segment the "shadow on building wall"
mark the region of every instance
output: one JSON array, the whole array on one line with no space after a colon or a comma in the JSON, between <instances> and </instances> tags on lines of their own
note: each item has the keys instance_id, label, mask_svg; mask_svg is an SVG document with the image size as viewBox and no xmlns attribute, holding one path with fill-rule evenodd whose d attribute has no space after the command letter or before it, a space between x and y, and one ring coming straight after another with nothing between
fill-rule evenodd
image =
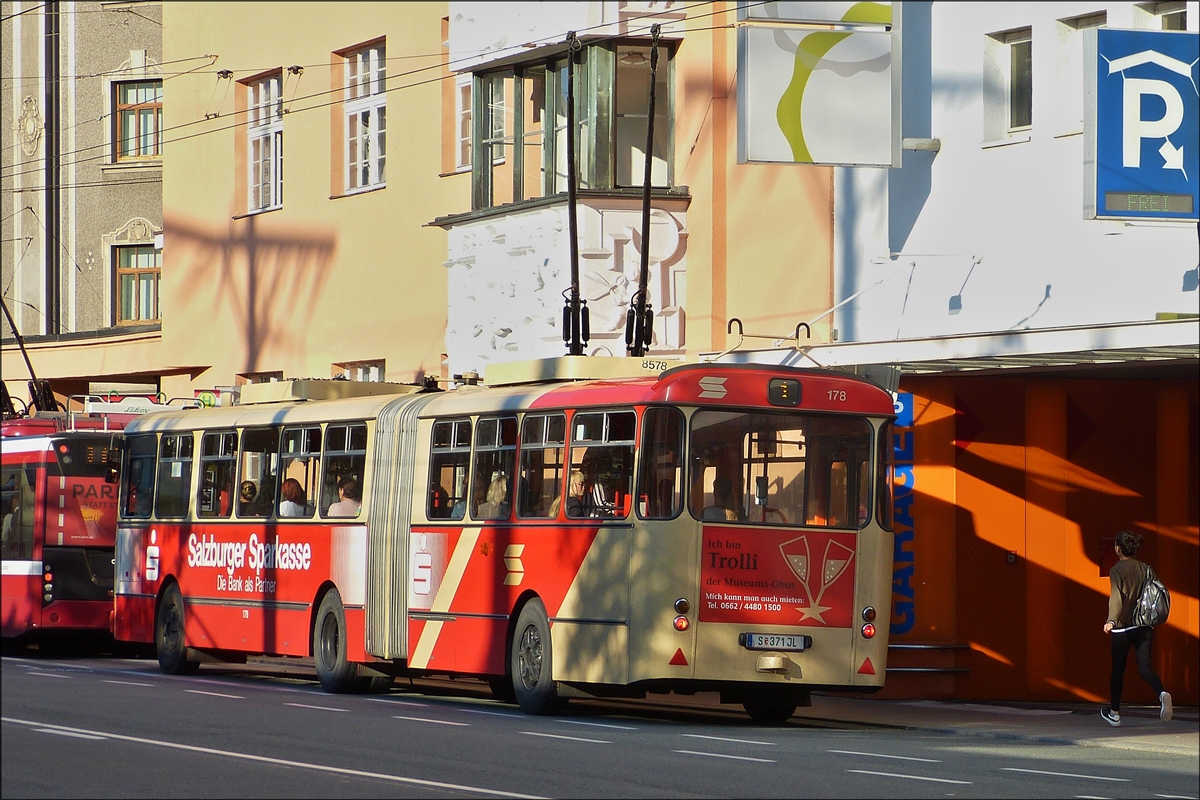
<instances>
[{"instance_id":1,"label":"shadow on building wall","mask_svg":"<svg viewBox=\"0 0 1200 800\"><path fill-rule=\"evenodd\" d=\"M309 339L309 323L317 311L332 270L337 244L336 232L328 226L264 223L254 216L231 221L225 231L179 215L167 214L164 221L167 261L164 271L165 304L164 337L172 339L171 353L204 346L204 359L193 363L221 363L214 353L229 353L226 365L232 372L251 373L303 359Z\"/></svg>"}]
</instances>

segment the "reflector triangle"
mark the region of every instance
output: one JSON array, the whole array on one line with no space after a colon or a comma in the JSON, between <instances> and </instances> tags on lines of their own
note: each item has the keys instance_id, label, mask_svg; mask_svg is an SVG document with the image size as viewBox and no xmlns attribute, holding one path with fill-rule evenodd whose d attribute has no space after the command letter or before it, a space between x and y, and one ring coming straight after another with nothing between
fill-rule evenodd
<instances>
[{"instance_id":1,"label":"reflector triangle","mask_svg":"<svg viewBox=\"0 0 1200 800\"><path fill-rule=\"evenodd\" d=\"M677 650L673 657L669 660L669 665L676 666L687 666L688 663L682 649L677 649Z\"/></svg>"},{"instance_id":2,"label":"reflector triangle","mask_svg":"<svg viewBox=\"0 0 1200 800\"><path fill-rule=\"evenodd\" d=\"M866 658L858 671L859 674L863 674L872 675L876 674L875 670L869 658Z\"/></svg>"}]
</instances>

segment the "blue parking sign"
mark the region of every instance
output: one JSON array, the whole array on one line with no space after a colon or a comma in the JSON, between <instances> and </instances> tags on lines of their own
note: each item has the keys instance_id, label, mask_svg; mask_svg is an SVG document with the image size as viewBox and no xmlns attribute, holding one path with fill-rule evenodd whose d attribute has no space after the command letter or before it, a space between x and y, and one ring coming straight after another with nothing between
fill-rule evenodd
<instances>
[{"instance_id":1,"label":"blue parking sign","mask_svg":"<svg viewBox=\"0 0 1200 800\"><path fill-rule=\"evenodd\" d=\"M1200 33L1099 28L1088 32L1086 55L1090 75L1087 87L1086 140L1087 193L1086 216L1093 217L1197 220L1200 196Z\"/></svg>"}]
</instances>

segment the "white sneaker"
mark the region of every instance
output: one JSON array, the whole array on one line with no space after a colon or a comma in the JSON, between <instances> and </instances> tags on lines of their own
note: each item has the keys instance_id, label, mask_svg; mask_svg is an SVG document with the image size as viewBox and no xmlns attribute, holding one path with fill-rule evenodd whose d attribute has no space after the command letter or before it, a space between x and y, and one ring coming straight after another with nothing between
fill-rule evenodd
<instances>
[{"instance_id":1,"label":"white sneaker","mask_svg":"<svg viewBox=\"0 0 1200 800\"><path fill-rule=\"evenodd\" d=\"M1169 692L1164 691L1159 694L1160 704L1160 719L1164 722L1171 721L1173 714L1172 698Z\"/></svg>"},{"instance_id":2,"label":"white sneaker","mask_svg":"<svg viewBox=\"0 0 1200 800\"><path fill-rule=\"evenodd\" d=\"M1108 708L1103 708L1100 713L1103 719L1109 724L1114 727L1119 727L1121 723L1120 714Z\"/></svg>"}]
</instances>

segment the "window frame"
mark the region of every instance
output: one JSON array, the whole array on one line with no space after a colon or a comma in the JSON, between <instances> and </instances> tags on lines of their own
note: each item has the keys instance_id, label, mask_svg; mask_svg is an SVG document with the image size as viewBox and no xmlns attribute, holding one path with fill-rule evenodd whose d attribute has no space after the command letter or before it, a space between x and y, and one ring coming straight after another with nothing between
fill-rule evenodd
<instances>
[{"instance_id":1,"label":"window frame","mask_svg":"<svg viewBox=\"0 0 1200 800\"><path fill-rule=\"evenodd\" d=\"M474 75L472 131L472 209L477 210L555 196L566 192L566 126L567 54L561 53ZM631 176L628 184L617 182L617 160L618 52L632 48L649 48L645 39L621 39L586 44L579 53L575 71L575 121L578 187L582 189L624 191L641 188L643 172ZM665 97L656 95L656 120L663 119L662 131L656 122L656 144L665 137L665 182L653 184L656 190L672 190L675 185L675 70L676 42L664 41L659 43L658 85L666 87ZM525 124L527 84L535 71L542 74L544 85L540 127L535 131ZM525 162L530 136L541 137L541 187L534 187ZM502 96L515 98L511 104L490 103L497 80L506 86ZM496 110L500 110L508 121L501 137L497 135ZM621 115L622 119L639 116L644 120L646 97L640 98L644 110ZM522 147L511 147L511 155L494 150L521 141ZM498 191L511 183L511 197L499 196ZM639 139L644 148L644 127ZM636 146L639 136L630 139Z\"/></svg>"},{"instance_id":2,"label":"window frame","mask_svg":"<svg viewBox=\"0 0 1200 800\"><path fill-rule=\"evenodd\" d=\"M200 471L201 479L197 488L196 516L202 519L229 519L238 501L237 481L239 462L239 436L236 430L205 430L201 436L200 459ZM219 472L222 467L227 471L224 488L215 482L211 487L207 484L210 467ZM213 496L205 497L206 490L212 490ZM222 491L225 497L222 501Z\"/></svg>"},{"instance_id":3,"label":"window frame","mask_svg":"<svg viewBox=\"0 0 1200 800\"><path fill-rule=\"evenodd\" d=\"M113 245L114 285L114 321L116 325L135 325L156 323L162 320L159 301L159 289L161 281L162 249L152 244L139 244L135 245ZM146 255L132 251L150 251L154 258L155 263L152 267L122 266L122 259L125 254ZM141 317L143 299L139 291L142 281L146 276L152 280L152 317ZM134 293L134 304L137 310L137 316L131 316L127 314L123 280L127 276L133 277Z\"/></svg>"},{"instance_id":4,"label":"window frame","mask_svg":"<svg viewBox=\"0 0 1200 800\"><path fill-rule=\"evenodd\" d=\"M163 81L158 79L112 81L113 126L112 163L144 162L148 160L161 161L162 155ZM135 87L140 84L157 85L153 100L147 101L138 101L131 103L122 103L122 91L127 87ZM151 152L143 152L145 136L142 126L143 114L134 112L142 112L150 110L155 127L152 133ZM136 132L134 136L126 136L127 115L133 121ZM137 152L129 155L124 147L127 141L137 142Z\"/></svg>"},{"instance_id":5,"label":"window frame","mask_svg":"<svg viewBox=\"0 0 1200 800\"><path fill-rule=\"evenodd\" d=\"M463 521L466 515L467 497L471 479L470 472L472 451L473 427L469 417L448 417L434 420L431 427L429 465L429 484L426 494L426 515L429 520ZM442 474L447 467L452 470L453 486L448 489L442 482ZM445 500L446 514L435 513L435 499L440 503ZM435 491L435 485L445 493L444 499ZM460 501L462 513L456 516L455 511Z\"/></svg>"},{"instance_id":6,"label":"window frame","mask_svg":"<svg viewBox=\"0 0 1200 800\"><path fill-rule=\"evenodd\" d=\"M1008 54L1008 67L1006 107L1006 130L1010 136L1029 132L1033 126L1033 79L1032 28L1023 28L1004 33L1003 38ZM1017 47L1027 48L1019 62L1028 64L1027 74L1018 75L1020 65L1017 58L1018 52ZM1020 121L1014 121L1017 104L1021 106L1020 112L1024 115Z\"/></svg>"},{"instance_id":7,"label":"window frame","mask_svg":"<svg viewBox=\"0 0 1200 800\"><path fill-rule=\"evenodd\" d=\"M246 82L247 96L247 206L250 213L274 210L283 207L283 146L284 134L283 125L282 70ZM266 179L258 166L265 163ZM270 197L263 202L268 189ZM268 151L265 156L261 155L264 150Z\"/></svg>"},{"instance_id":8,"label":"window frame","mask_svg":"<svg viewBox=\"0 0 1200 800\"><path fill-rule=\"evenodd\" d=\"M386 47L384 39L343 53L343 123L344 127L343 176L346 195L386 187L386 61ZM368 120L366 133L356 133L355 121L365 116ZM351 157L361 155L363 143L367 145L367 156L363 158ZM362 182L361 170L365 166L367 173L366 181ZM365 56L367 68L365 73L360 70ZM359 92L365 85L365 93Z\"/></svg>"}]
</instances>

